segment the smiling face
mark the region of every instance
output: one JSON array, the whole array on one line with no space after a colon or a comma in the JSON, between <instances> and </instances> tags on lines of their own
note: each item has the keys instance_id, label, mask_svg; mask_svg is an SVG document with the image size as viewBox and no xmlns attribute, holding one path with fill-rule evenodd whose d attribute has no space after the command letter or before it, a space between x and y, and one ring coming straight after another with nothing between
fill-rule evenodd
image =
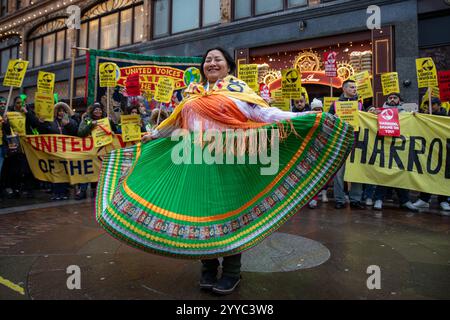
<instances>
[{"instance_id":1,"label":"smiling face","mask_svg":"<svg viewBox=\"0 0 450 320\"><path fill-rule=\"evenodd\" d=\"M57 112L57 117L59 120L63 119L63 118L65 114L65 112L63 108L60 108Z\"/></svg>"},{"instance_id":2,"label":"smiling face","mask_svg":"<svg viewBox=\"0 0 450 320\"><path fill-rule=\"evenodd\" d=\"M225 78L228 74L230 70L227 62L223 54L218 50L211 50L207 55L203 67L203 71L209 83L215 83L217 80Z\"/></svg>"},{"instance_id":3,"label":"smiling face","mask_svg":"<svg viewBox=\"0 0 450 320\"><path fill-rule=\"evenodd\" d=\"M92 113L94 118L96 119L100 119L102 116L102 109L97 107L95 108L94 109Z\"/></svg>"}]
</instances>

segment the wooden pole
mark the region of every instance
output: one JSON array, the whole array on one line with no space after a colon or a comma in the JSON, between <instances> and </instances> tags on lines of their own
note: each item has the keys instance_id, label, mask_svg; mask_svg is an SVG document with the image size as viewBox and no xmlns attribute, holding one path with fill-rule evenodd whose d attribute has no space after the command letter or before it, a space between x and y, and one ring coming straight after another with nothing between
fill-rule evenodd
<instances>
[{"instance_id":1,"label":"wooden pole","mask_svg":"<svg viewBox=\"0 0 450 320\"><path fill-rule=\"evenodd\" d=\"M3 114L2 118L3 117L7 114L9 106L10 101L11 99L13 88L11 85L9 92L6 105L5 109L3 113Z\"/></svg>"},{"instance_id":2,"label":"wooden pole","mask_svg":"<svg viewBox=\"0 0 450 320\"><path fill-rule=\"evenodd\" d=\"M89 48L78 47L72 46L71 55L71 66L70 85L70 101L69 105L72 111L73 109L73 93L75 85L74 80L74 74L75 62L76 58L77 50L89 51Z\"/></svg>"},{"instance_id":3,"label":"wooden pole","mask_svg":"<svg viewBox=\"0 0 450 320\"><path fill-rule=\"evenodd\" d=\"M333 97L333 88L332 81L332 77L330 77L330 97Z\"/></svg>"},{"instance_id":4,"label":"wooden pole","mask_svg":"<svg viewBox=\"0 0 450 320\"><path fill-rule=\"evenodd\" d=\"M429 89L429 114L432 114L432 107L431 103L432 99L432 87L429 87L428 91Z\"/></svg>"},{"instance_id":5,"label":"wooden pole","mask_svg":"<svg viewBox=\"0 0 450 320\"><path fill-rule=\"evenodd\" d=\"M110 87L107 87L106 100L107 98L107 116L109 120L110 117Z\"/></svg>"}]
</instances>

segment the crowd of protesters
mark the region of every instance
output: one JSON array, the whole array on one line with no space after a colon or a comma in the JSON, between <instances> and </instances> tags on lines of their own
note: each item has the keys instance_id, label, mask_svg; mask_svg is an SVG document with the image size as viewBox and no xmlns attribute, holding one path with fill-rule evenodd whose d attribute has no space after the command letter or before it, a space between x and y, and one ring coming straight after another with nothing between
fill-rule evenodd
<instances>
[{"instance_id":1,"label":"crowd of protesters","mask_svg":"<svg viewBox=\"0 0 450 320\"><path fill-rule=\"evenodd\" d=\"M51 183L41 182L35 179L20 144L20 139L11 127L8 117L8 113L4 114L7 102L4 97L0 97L0 107L2 138L2 144L0 148L0 194L2 198L33 198L35 189L41 188L51 194L50 199L54 201L69 199L71 186L67 183ZM54 120L50 122L39 118L29 104L18 95L13 101L13 105L8 108L8 112L14 111L22 113L25 117L26 135L49 134L58 134L72 136L85 137L90 135L97 125L97 121L109 115L103 103L95 103L87 108L86 112L80 114L73 111L66 102L57 102L54 107ZM150 131L156 124L161 122L169 116L163 106L148 110L139 97L132 100L130 104L123 108L122 114L134 114L140 116L141 132ZM79 200L87 198L88 183L75 185L74 199ZM118 117L112 117L112 111L109 120L112 132L121 133L120 121L112 121ZM91 197L95 197L96 183L91 183Z\"/></svg>"},{"instance_id":2,"label":"crowd of protesters","mask_svg":"<svg viewBox=\"0 0 450 320\"><path fill-rule=\"evenodd\" d=\"M355 209L373 208L381 211L386 197L392 198L395 191L400 207L413 212L430 207L431 194L421 192L413 203L409 190L357 183L348 183L344 182L345 165L343 165L326 187L310 201L309 206L312 210L319 206L319 199L323 202L328 202L328 189L331 189L334 196L336 209L343 209L349 204L350 208ZM67 200L70 195L70 185L66 183L42 183L34 179L26 158L20 146L19 139L12 133L7 115L2 118L3 144L0 149L1 194L8 198L33 197L33 191L40 185L51 193L51 200ZM76 113L64 102L56 103L54 110L54 122L40 120L35 113L20 97L16 97L8 111L16 111L24 114L26 121L26 134L58 134L83 137L89 136L99 120L108 116L104 101L90 105L82 115ZM139 115L141 131L148 132L156 125L168 117L171 109L156 106L151 110L142 97L138 97L121 109L121 113L125 115ZM322 97L315 97L310 105L303 94L300 99L291 100L291 112L324 111L335 115L335 101L329 106L324 106ZM356 83L350 79L343 83L342 94L337 101L358 101L358 110L378 114L380 110L370 105L366 107L358 98ZM396 108L400 112L405 112L402 99L399 93L393 93L387 96L383 108ZM441 101L437 98L432 98L432 114L440 116L450 116L448 112L442 107ZM87 198L88 183L76 185L74 198L78 200ZM441 210L450 211L449 197L439 195L437 199ZM120 122L113 116L109 116L110 128L115 133L121 133ZM2 116L6 107L6 101L5 97L0 97L0 111ZM91 197L95 197L96 183L90 183ZM427 101L424 106L429 110Z\"/></svg>"},{"instance_id":3,"label":"crowd of protesters","mask_svg":"<svg viewBox=\"0 0 450 320\"><path fill-rule=\"evenodd\" d=\"M332 187L335 200L335 209L344 209L349 202L350 207L354 209L361 209L373 207L374 210L382 210L383 206L383 202L388 195L392 198L393 192L395 190L400 207L410 211L416 212L430 207L430 202L432 195L427 193L421 192L416 202L411 201L410 191L405 189L371 185L370 184L352 183L347 184L344 180L345 168L345 163L337 173L333 179ZM353 80L348 80L343 83L342 91L344 91L337 101L358 101L358 110L378 114L380 110L372 106L364 107L363 103L359 101L356 84ZM314 98L310 107L307 103L306 98L303 94L301 99L291 100L291 112L304 112L312 110L320 110L335 114L335 105L334 101L325 111L321 99ZM405 111L403 106L404 102L399 93L393 93L388 95L382 108L396 108L400 113ZM439 98L433 97L431 100L432 107L431 108L433 115L444 116L450 116L450 112L443 108ZM439 204L440 210L446 211L450 211L449 196L438 195L437 199ZM309 208L316 208L318 204L318 195L309 204ZM321 193L323 202L328 202L328 198L325 189ZM429 110L428 100L425 104L425 110Z\"/></svg>"}]
</instances>

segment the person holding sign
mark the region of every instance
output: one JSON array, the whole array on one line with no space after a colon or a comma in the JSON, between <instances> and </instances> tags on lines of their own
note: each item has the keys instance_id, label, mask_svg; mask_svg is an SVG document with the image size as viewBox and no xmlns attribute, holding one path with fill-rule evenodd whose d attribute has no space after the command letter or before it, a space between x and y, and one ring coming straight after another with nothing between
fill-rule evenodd
<instances>
[{"instance_id":1,"label":"person holding sign","mask_svg":"<svg viewBox=\"0 0 450 320\"><path fill-rule=\"evenodd\" d=\"M345 165L340 168L334 179L334 195L336 200L335 207L336 209L340 209L345 208L346 204L344 187L344 183ZM355 81L350 79L343 82L343 88L342 86L343 93L337 101L358 101L358 105L358 110L363 110L363 105L358 100L357 86ZM361 209L365 208L361 202L363 193L363 185L359 183L352 183L349 192L350 204L350 208ZM336 102L333 102L330 107L329 113L336 114Z\"/></svg>"},{"instance_id":2,"label":"person holding sign","mask_svg":"<svg viewBox=\"0 0 450 320\"><path fill-rule=\"evenodd\" d=\"M410 200L409 194L409 190L404 189L400 188L393 188L379 185L375 187L374 197L374 201L373 210L382 210L384 198L388 192L395 191L398 197L400 204L401 208L404 208L414 212L419 210L414 206ZM389 94L383 106L383 109L389 109L396 108L400 113L405 111L402 105L403 103L402 99L399 93L393 93ZM379 115L381 113L380 109L371 108L368 112Z\"/></svg>"},{"instance_id":3,"label":"person holding sign","mask_svg":"<svg viewBox=\"0 0 450 320\"><path fill-rule=\"evenodd\" d=\"M441 100L434 96L431 100L432 105L431 109L433 115L442 116L448 116L447 112L442 106ZM428 193L421 192L418 200L413 204L416 208L421 209L425 209L429 208L430 204L431 197L432 195ZM450 195L445 196L439 195L438 197L438 201L440 205L441 210L446 211L450 211L450 205L448 201L448 198ZM428 101L424 103L428 106Z\"/></svg>"},{"instance_id":4,"label":"person holding sign","mask_svg":"<svg viewBox=\"0 0 450 320\"><path fill-rule=\"evenodd\" d=\"M106 230L131 245L153 253L187 259L202 259L200 287L221 294L231 294L240 282L241 252L257 244L277 229L311 199L331 177L347 156L353 143L353 135L348 125L336 118L321 112L291 113L272 108L243 81L233 76L236 67L233 59L224 49L214 48L206 51L200 69L205 82L191 83L185 92L187 96L166 120L141 140L145 143L117 151L113 151L105 156L99 182L99 200L96 209L97 220ZM180 152L180 130L188 141L186 145L189 159L200 155L196 150L207 153L212 145L204 145L210 134L217 134L211 138L218 143L213 149L215 156L225 155L222 143L230 140L230 134L260 135L259 147L252 143L228 154L230 158L206 163L178 163L177 156ZM272 155L279 154L280 158L276 162L282 166L270 174L261 171L262 161L251 164L236 164L240 150L249 159L266 145L270 140ZM221 276L218 280L220 264L218 257L223 257ZM277 137L282 139L280 145L276 146ZM331 136L336 130L338 139Z\"/></svg>"},{"instance_id":5,"label":"person holding sign","mask_svg":"<svg viewBox=\"0 0 450 320\"><path fill-rule=\"evenodd\" d=\"M83 114L80 124L78 128L78 137L88 137L97 126L97 122L107 117L106 109L99 103L97 102L90 106L89 106L85 114ZM87 196L87 191L88 183L79 184L79 188L74 198L77 200L85 199ZM97 183L93 182L91 185L92 198L96 197L95 196ZM114 123L110 118L109 121L111 128L114 133L117 133L117 128Z\"/></svg>"},{"instance_id":6,"label":"person holding sign","mask_svg":"<svg viewBox=\"0 0 450 320\"><path fill-rule=\"evenodd\" d=\"M64 135L77 136L78 132L78 123L72 118L74 113L66 103L62 102L58 102L54 107L54 122L45 122L42 126L44 127L47 134L60 134Z\"/></svg>"},{"instance_id":7,"label":"person holding sign","mask_svg":"<svg viewBox=\"0 0 450 320\"><path fill-rule=\"evenodd\" d=\"M8 172L6 182L8 193L8 197L20 197L21 194L29 198L34 197L33 192L33 188L35 184L35 180L25 155L22 151L19 138L20 135L28 135L39 134L38 128L40 128L43 122L39 121L34 112L25 105L26 95L14 97L14 104L8 108L9 111L3 116L3 134L7 141L7 152L4 167L5 172Z\"/></svg>"}]
</instances>

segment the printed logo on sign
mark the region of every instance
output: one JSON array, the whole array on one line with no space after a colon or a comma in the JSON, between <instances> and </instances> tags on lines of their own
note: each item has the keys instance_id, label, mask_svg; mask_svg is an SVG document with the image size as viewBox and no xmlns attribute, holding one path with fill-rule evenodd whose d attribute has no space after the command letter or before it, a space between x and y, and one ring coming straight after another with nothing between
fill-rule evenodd
<instances>
[{"instance_id":1,"label":"printed logo on sign","mask_svg":"<svg viewBox=\"0 0 450 320\"><path fill-rule=\"evenodd\" d=\"M389 109L385 109L387 110L382 111L381 115L385 120L389 120L388 121L393 119L394 115L393 111Z\"/></svg>"}]
</instances>

